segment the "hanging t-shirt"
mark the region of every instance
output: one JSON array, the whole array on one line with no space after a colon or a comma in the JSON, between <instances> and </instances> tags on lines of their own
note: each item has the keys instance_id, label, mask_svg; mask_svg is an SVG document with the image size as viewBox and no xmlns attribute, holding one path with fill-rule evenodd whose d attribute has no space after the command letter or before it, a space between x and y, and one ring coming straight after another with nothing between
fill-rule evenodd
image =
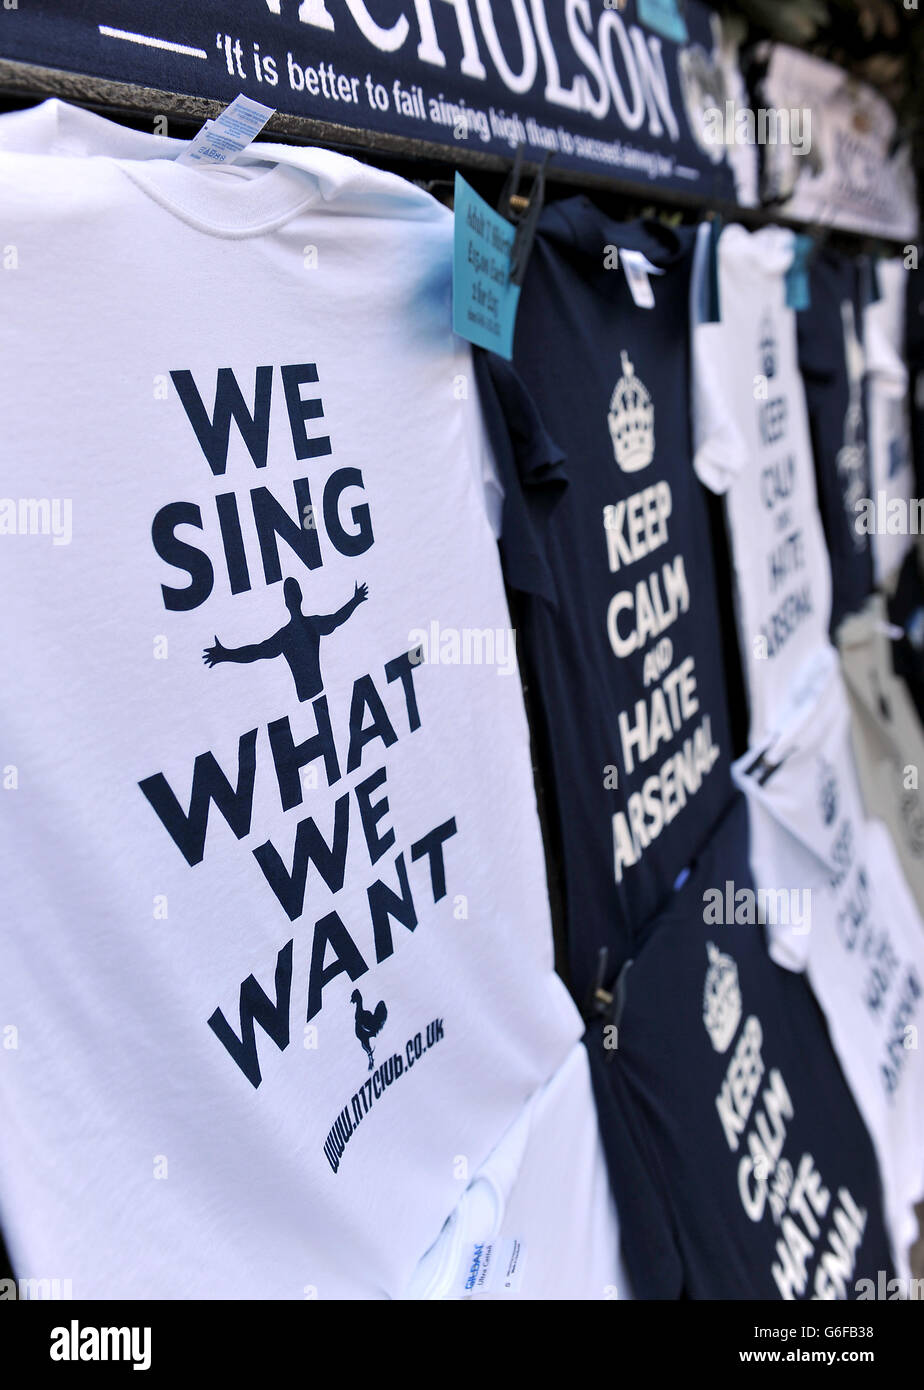
<instances>
[{"instance_id":1,"label":"hanging t-shirt","mask_svg":"<svg viewBox=\"0 0 924 1390\"><path fill-rule=\"evenodd\" d=\"M4 240L19 256L3 281L1 405L7 454L0 513L0 641L12 661L1 691L4 929L0 936L0 1014L6 1031L0 1079L0 1214L18 1273L68 1272L75 1297L398 1297L459 1199L458 1158L475 1170L580 1037L580 1018L553 970L550 923L523 702L484 479L488 466L467 347L450 332L452 216L419 188L328 151L261 146L238 167L207 172L164 158L165 142L135 133L138 159L0 153ZM85 148L127 138L100 119L54 103L48 123Z\"/></svg>"},{"instance_id":2,"label":"hanging t-shirt","mask_svg":"<svg viewBox=\"0 0 924 1390\"><path fill-rule=\"evenodd\" d=\"M740 652L745 672L750 710L750 743L773 729L784 716L800 674L828 642L831 596L830 572L817 502L804 390L798 369L795 312L787 305L786 281L796 246L793 232L771 227L752 233L737 225L722 230L716 247L719 321L699 321L694 329L694 396L695 468L705 484L724 497L734 573ZM697 276L700 283L708 272L710 228L701 229Z\"/></svg>"},{"instance_id":3,"label":"hanging t-shirt","mask_svg":"<svg viewBox=\"0 0 924 1390\"><path fill-rule=\"evenodd\" d=\"M874 586L871 537L859 522L864 502L871 498L865 402L863 315L868 298L868 265L826 247L814 251L809 270L810 305L797 313L799 361L805 385L821 512L830 559L833 585L831 632L846 615L859 610Z\"/></svg>"},{"instance_id":4,"label":"hanging t-shirt","mask_svg":"<svg viewBox=\"0 0 924 1390\"><path fill-rule=\"evenodd\" d=\"M755 1299L854 1298L857 1280L891 1268L876 1160L867 1132L833 1053L821 1014L804 977L780 969L767 954L748 862L748 815L739 798L625 972L615 999L623 1007L589 1028L587 1044L620 1218L623 1257L636 1298Z\"/></svg>"},{"instance_id":5,"label":"hanging t-shirt","mask_svg":"<svg viewBox=\"0 0 924 1390\"><path fill-rule=\"evenodd\" d=\"M890 831L902 868L920 911L924 911L924 789L919 786L920 769L924 768L924 735L906 683L897 677L893 668L890 634L896 631L888 622L885 598L874 594L860 613L845 620L837 634L842 670L851 711L851 737L866 813L882 820Z\"/></svg>"},{"instance_id":6,"label":"hanging t-shirt","mask_svg":"<svg viewBox=\"0 0 924 1390\"><path fill-rule=\"evenodd\" d=\"M862 523L871 529L874 581L881 586L896 575L911 544L913 515L910 508L914 485L911 449L908 388L910 375L903 359L907 273L902 258L878 261L876 269L880 297L866 306L864 324L869 427L870 507L861 511Z\"/></svg>"},{"instance_id":7,"label":"hanging t-shirt","mask_svg":"<svg viewBox=\"0 0 924 1390\"><path fill-rule=\"evenodd\" d=\"M917 498L924 498L924 289L919 271L924 248L915 247L918 263L906 277L904 355L909 374L908 392L913 470L915 479L914 493Z\"/></svg>"},{"instance_id":8,"label":"hanging t-shirt","mask_svg":"<svg viewBox=\"0 0 924 1390\"><path fill-rule=\"evenodd\" d=\"M905 682L920 721L924 725L924 583L921 578L919 557L921 553L919 544L906 554L893 589L887 599L889 623L893 626L892 643L892 663L896 675Z\"/></svg>"},{"instance_id":9,"label":"hanging t-shirt","mask_svg":"<svg viewBox=\"0 0 924 1390\"><path fill-rule=\"evenodd\" d=\"M720 634L705 498L690 466L688 314L693 232L650 223L616 224L580 196L545 210L522 288L513 363L567 464L537 428L508 368L493 359L485 398L501 399L514 439L498 441L496 452L506 494L502 550L509 582L524 593L518 623L558 815L573 982L579 1001L617 971L639 929L653 916L722 813L730 795L729 744Z\"/></svg>"},{"instance_id":10,"label":"hanging t-shirt","mask_svg":"<svg viewBox=\"0 0 924 1390\"><path fill-rule=\"evenodd\" d=\"M551 1080L535 1094L471 1182L434 1245L423 1258L405 1295L413 1299L509 1298L539 1300L625 1300L631 1296L619 1252L618 1224L600 1137L586 1048L579 1043Z\"/></svg>"},{"instance_id":11,"label":"hanging t-shirt","mask_svg":"<svg viewBox=\"0 0 924 1390\"><path fill-rule=\"evenodd\" d=\"M896 1260L902 1267L918 1230L912 1206L924 1195L924 1056L917 1044L924 1027L924 929L890 839L881 822L865 817L851 751L847 699L836 660L820 662L790 723L779 735L735 764L736 781L747 791L751 812L751 861L756 887L768 894L766 922L771 955L782 965L805 973L826 1016L833 1042L876 1147L883 1178L885 1205Z\"/></svg>"}]
</instances>

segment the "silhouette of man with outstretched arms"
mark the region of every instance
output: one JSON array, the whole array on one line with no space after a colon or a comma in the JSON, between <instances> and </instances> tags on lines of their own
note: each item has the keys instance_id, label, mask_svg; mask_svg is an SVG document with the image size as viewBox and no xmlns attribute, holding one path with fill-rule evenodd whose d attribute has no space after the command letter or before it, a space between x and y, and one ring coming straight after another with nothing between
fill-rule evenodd
<instances>
[{"instance_id":1,"label":"silhouette of man with outstretched arms","mask_svg":"<svg viewBox=\"0 0 924 1390\"><path fill-rule=\"evenodd\" d=\"M320 639L347 621L359 604L368 598L368 585L357 583L352 598L333 614L306 616L301 612L302 592L295 578L287 578L283 585L283 596L290 615L289 621L273 635L261 642L233 649L223 647L216 634L214 646L204 649L203 660L209 668L223 662L246 663L283 656L292 672L299 701L311 699L320 694L323 688L319 657Z\"/></svg>"}]
</instances>

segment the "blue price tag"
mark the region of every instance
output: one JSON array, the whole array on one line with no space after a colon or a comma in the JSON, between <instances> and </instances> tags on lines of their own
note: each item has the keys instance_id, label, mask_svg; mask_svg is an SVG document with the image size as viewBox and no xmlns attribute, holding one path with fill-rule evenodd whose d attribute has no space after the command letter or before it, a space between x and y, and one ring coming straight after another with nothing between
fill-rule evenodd
<instances>
[{"instance_id":1,"label":"blue price tag","mask_svg":"<svg viewBox=\"0 0 924 1390\"><path fill-rule=\"evenodd\" d=\"M453 274L453 329L458 335L509 360L512 356L514 325L521 287L510 284L510 268L515 228L476 193L457 172L455 176Z\"/></svg>"},{"instance_id":2,"label":"blue price tag","mask_svg":"<svg viewBox=\"0 0 924 1390\"><path fill-rule=\"evenodd\" d=\"M684 44L688 43L689 37L685 21L679 9L678 0L637 0L637 14L639 21L675 43Z\"/></svg>"},{"instance_id":3,"label":"blue price tag","mask_svg":"<svg viewBox=\"0 0 924 1390\"><path fill-rule=\"evenodd\" d=\"M786 305L798 312L808 309L811 303L810 287L808 269L808 258L813 246L812 237L805 235L796 235L795 240L793 259L786 276Z\"/></svg>"}]
</instances>

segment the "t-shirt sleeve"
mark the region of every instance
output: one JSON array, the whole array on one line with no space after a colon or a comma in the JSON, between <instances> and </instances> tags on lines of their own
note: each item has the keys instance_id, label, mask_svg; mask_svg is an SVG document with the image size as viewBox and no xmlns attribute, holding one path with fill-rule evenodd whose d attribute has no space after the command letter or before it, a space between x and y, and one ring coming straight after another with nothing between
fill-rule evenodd
<instances>
[{"instance_id":1,"label":"t-shirt sleeve","mask_svg":"<svg viewBox=\"0 0 924 1390\"><path fill-rule=\"evenodd\" d=\"M866 353L866 367L869 378L873 378L883 395L891 399L900 399L907 390L909 373L897 347L890 339L885 307L880 300L867 307L864 318L864 345Z\"/></svg>"},{"instance_id":2,"label":"t-shirt sleeve","mask_svg":"<svg viewBox=\"0 0 924 1390\"><path fill-rule=\"evenodd\" d=\"M502 531L502 517L505 494L493 448L492 435L486 424L482 394L477 388L466 396L465 404L466 440L476 490L482 502L487 521L495 540L499 541ZM460 374L464 380L471 381L474 373L474 350L465 342L466 357L460 363Z\"/></svg>"},{"instance_id":3,"label":"t-shirt sleeve","mask_svg":"<svg viewBox=\"0 0 924 1390\"><path fill-rule=\"evenodd\" d=\"M744 467L747 457L746 444L727 403L728 387L723 375L723 362L725 329L721 323L700 323L693 328L693 401L692 416L695 471L703 484L716 494L726 493Z\"/></svg>"},{"instance_id":4,"label":"t-shirt sleeve","mask_svg":"<svg viewBox=\"0 0 924 1390\"><path fill-rule=\"evenodd\" d=\"M749 855L752 873L757 887L787 894L797 890L808 895L801 900L810 904L818 896L821 901L829 894L829 872L834 867L821 860L791 828L805 799L805 784L801 769L796 776L790 775L785 758L773 769L773 764L779 756L770 739L764 746L753 749L732 765L733 780L748 798L750 831ZM800 974L807 968L810 950L811 916L790 920L789 911L774 913L772 908L764 927L769 953L777 965ZM764 754L771 769L769 777L762 781L762 770L767 771Z\"/></svg>"},{"instance_id":5,"label":"t-shirt sleeve","mask_svg":"<svg viewBox=\"0 0 924 1390\"><path fill-rule=\"evenodd\" d=\"M904 348L905 356L910 368L915 371L924 369L924 290L918 272L905 276L905 315Z\"/></svg>"},{"instance_id":6,"label":"t-shirt sleeve","mask_svg":"<svg viewBox=\"0 0 924 1390\"><path fill-rule=\"evenodd\" d=\"M810 301L807 307L797 312L798 357L801 373L810 381L829 383L837 381L845 372L844 303L850 303L856 312L858 288L855 267L830 250L816 255L809 265Z\"/></svg>"},{"instance_id":7,"label":"t-shirt sleeve","mask_svg":"<svg viewBox=\"0 0 924 1390\"><path fill-rule=\"evenodd\" d=\"M564 454L546 430L533 399L511 365L494 354L476 348L473 358L484 426L490 451L494 485L502 499L500 519L500 549L506 580L516 590L540 597L557 606L557 591L546 553L546 522L563 497L568 482Z\"/></svg>"},{"instance_id":8,"label":"t-shirt sleeve","mask_svg":"<svg viewBox=\"0 0 924 1390\"><path fill-rule=\"evenodd\" d=\"M730 486L746 462L746 445L728 404L728 385L723 365L727 329L712 317L712 310L721 311L721 305L716 303L718 286L710 284L715 268L711 227L704 223L698 230L691 281L690 312L691 331L693 464L700 481L713 492L722 495Z\"/></svg>"},{"instance_id":9,"label":"t-shirt sleeve","mask_svg":"<svg viewBox=\"0 0 924 1390\"><path fill-rule=\"evenodd\" d=\"M799 365L802 375L808 382L828 383L836 381L843 364L843 351L835 333L823 331L819 323L819 311L815 309L814 299L811 308L797 311L797 332ZM840 328L839 320L834 327Z\"/></svg>"}]
</instances>

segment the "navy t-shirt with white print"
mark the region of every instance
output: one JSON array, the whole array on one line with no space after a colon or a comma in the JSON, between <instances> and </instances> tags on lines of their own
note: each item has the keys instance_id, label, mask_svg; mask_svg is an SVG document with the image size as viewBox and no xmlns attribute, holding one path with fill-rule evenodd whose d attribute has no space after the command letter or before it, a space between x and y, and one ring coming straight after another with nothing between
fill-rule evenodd
<instances>
[{"instance_id":1,"label":"navy t-shirt with white print","mask_svg":"<svg viewBox=\"0 0 924 1390\"><path fill-rule=\"evenodd\" d=\"M815 463L819 503L831 563L832 579L831 634L835 634L843 618L859 610L874 587L871 539L858 524L857 503L872 498L867 441L863 341L863 307L869 293L869 266L828 248L820 248L812 258L809 271L810 305L797 313L799 364L804 380Z\"/></svg>"},{"instance_id":2,"label":"navy t-shirt with white print","mask_svg":"<svg viewBox=\"0 0 924 1390\"><path fill-rule=\"evenodd\" d=\"M858 1281L894 1271L882 1214L881 1186L872 1144L833 1051L824 1020L805 977L780 968L769 958L748 863L747 803L738 799L620 979L612 1017L591 1023L586 1036L602 1133L620 1219L623 1258L635 1298L754 1299L856 1298ZM796 923L803 904L792 904Z\"/></svg>"},{"instance_id":3,"label":"navy t-shirt with white print","mask_svg":"<svg viewBox=\"0 0 924 1390\"><path fill-rule=\"evenodd\" d=\"M502 550L508 584L522 592L517 618L520 657L529 677L557 815L572 982L579 1005L586 1005L596 986L610 981L724 810L731 795L728 723L716 592L705 498L693 471L688 411L689 301L694 232L650 223L615 224L583 196L550 205L543 214L521 295L514 346L514 372L495 358L481 359L482 394L505 492ZM644 256L655 307L635 304L621 257L624 251Z\"/></svg>"}]
</instances>

